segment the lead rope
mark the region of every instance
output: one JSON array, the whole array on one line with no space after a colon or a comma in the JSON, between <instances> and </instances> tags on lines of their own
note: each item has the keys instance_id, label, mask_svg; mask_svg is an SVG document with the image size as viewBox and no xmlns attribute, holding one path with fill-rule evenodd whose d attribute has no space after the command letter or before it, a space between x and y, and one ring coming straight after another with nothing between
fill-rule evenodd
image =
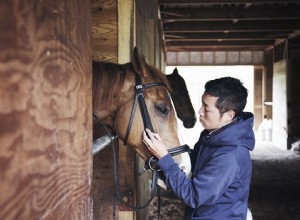
<instances>
[{"instance_id":1,"label":"lead rope","mask_svg":"<svg viewBox=\"0 0 300 220\"><path fill-rule=\"evenodd\" d=\"M158 210L157 219L160 220L160 213L161 201L160 188L158 188L158 197L157 210Z\"/></svg>"},{"instance_id":2,"label":"lead rope","mask_svg":"<svg viewBox=\"0 0 300 220\"><path fill-rule=\"evenodd\" d=\"M118 184L118 178L115 178L116 170L118 170L118 168L116 168L116 158L115 145L113 140L111 143L111 145L113 149L113 160L114 168L113 172L114 174L114 192L113 209L113 220L116 220L116 201L118 197L118 192L115 190L117 189L116 184L117 186L116 181ZM110 126L106 125L97 117L95 113L93 113L93 115L96 119L101 125L105 130L110 137L112 138L112 136L110 132L107 128L108 126L113 132L113 130Z\"/></svg>"},{"instance_id":3,"label":"lead rope","mask_svg":"<svg viewBox=\"0 0 300 220\"><path fill-rule=\"evenodd\" d=\"M146 207L152 202L153 198L157 195L158 199L157 198L158 214L157 219L160 220L161 196L160 192L161 188L157 186L157 191L155 195L152 191L151 193L151 197L145 205L141 206L135 206L128 203L124 201L122 197L120 196L119 187L119 182L120 162L117 157L117 153L116 153L114 141L112 141L111 144L113 148L113 161L114 167L113 171L114 177L114 198L113 215L113 219L116 220L117 215L116 212L116 205L117 199L124 205L125 205L131 208L132 210L137 211ZM190 151L188 145L183 145L178 147L171 149L168 150L172 157L173 156L174 156L181 153ZM111 132L107 129L107 127L114 131L110 126L103 124L97 116L93 113L93 115L101 125L106 131L108 135L112 138ZM158 171L154 169L152 171L152 186L156 185L158 175ZM144 168L142 170L138 175L140 175L144 172L152 166L149 162L149 166L145 166L148 164L146 160ZM152 190L155 187L151 187Z\"/></svg>"},{"instance_id":4,"label":"lead rope","mask_svg":"<svg viewBox=\"0 0 300 220\"><path fill-rule=\"evenodd\" d=\"M119 191L119 175L120 171L119 166L120 168L120 162L118 157L117 159L117 155L114 142L111 143L113 150L113 161L114 167L113 171L114 181L114 196L113 215L113 219L116 220L117 215L116 208L116 204L118 199L120 203L127 206L133 210L133 211L137 211L146 207L150 204L155 196L155 194L151 195L150 199L148 201L145 205L141 206L136 206L132 205L127 202L126 203L120 195L121 194ZM93 113L93 115L106 131L111 138L112 136L108 129L107 128L108 126L102 123L100 119ZM152 181L155 182L154 184L156 184L155 175L154 176L154 172L152 177L153 177ZM112 131L113 129L109 127Z\"/></svg>"}]
</instances>

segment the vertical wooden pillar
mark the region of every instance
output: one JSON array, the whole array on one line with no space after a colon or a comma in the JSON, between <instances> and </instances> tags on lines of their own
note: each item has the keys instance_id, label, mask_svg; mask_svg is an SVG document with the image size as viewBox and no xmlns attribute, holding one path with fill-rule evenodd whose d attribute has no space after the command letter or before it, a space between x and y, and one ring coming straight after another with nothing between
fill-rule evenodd
<instances>
[{"instance_id":1,"label":"vertical wooden pillar","mask_svg":"<svg viewBox=\"0 0 300 220\"><path fill-rule=\"evenodd\" d=\"M5 0L0 3L1 12L0 41L0 137L0 219L91 219L90 207L91 163L92 128L91 77L90 8L89 1L80 0L58 1L37 1Z\"/></svg>"},{"instance_id":2,"label":"vertical wooden pillar","mask_svg":"<svg viewBox=\"0 0 300 220\"><path fill-rule=\"evenodd\" d=\"M131 55L133 50L133 46L135 42L135 32L134 28L135 28L134 24L135 18L134 14L135 8L134 1L132 0L125 0L121 1L118 1L118 63L123 64L131 61Z\"/></svg>"},{"instance_id":3,"label":"vertical wooden pillar","mask_svg":"<svg viewBox=\"0 0 300 220\"><path fill-rule=\"evenodd\" d=\"M135 10L135 1L131 0L123 0L118 2L118 63L123 64L131 61L131 55L133 50L133 46L135 42L135 26L134 24L135 18L134 14ZM135 156L134 152L129 147L125 146L122 141L119 141L120 174L119 182L120 186L120 191L122 194L124 200L131 204L135 205L136 199L139 195L136 194L135 183L135 173L134 166L135 160L134 156ZM131 220L135 219L135 212L125 205L120 204L118 214L118 219L123 220Z\"/></svg>"},{"instance_id":4,"label":"vertical wooden pillar","mask_svg":"<svg viewBox=\"0 0 300 220\"><path fill-rule=\"evenodd\" d=\"M273 96L272 92L273 84L273 49L266 51L264 55L264 68L265 66L264 73L264 95L265 93L264 99L265 97L264 101L273 101ZM264 108L264 113L270 120L273 116L272 109L272 105L265 105Z\"/></svg>"},{"instance_id":5,"label":"vertical wooden pillar","mask_svg":"<svg viewBox=\"0 0 300 220\"><path fill-rule=\"evenodd\" d=\"M287 116L288 130L288 148L291 148L290 144L294 142L296 138L300 138L300 106L299 91L300 73L299 75L300 64L299 59L300 61L300 40L294 39L288 39L288 46L287 51L288 49L287 72L287 108L288 112Z\"/></svg>"},{"instance_id":6,"label":"vertical wooden pillar","mask_svg":"<svg viewBox=\"0 0 300 220\"><path fill-rule=\"evenodd\" d=\"M287 136L288 138L287 115L287 63L286 58L282 60L274 63L273 92L273 104L272 108L273 116L273 127L272 140L274 145L282 149L287 149Z\"/></svg>"},{"instance_id":7,"label":"vertical wooden pillar","mask_svg":"<svg viewBox=\"0 0 300 220\"><path fill-rule=\"evenodd\" d=\"M262 67L255 67L254 70L254 116L255 114L254 129L258 131L258 127L261 122L263 118L263 104L264 100L263 83L263 71Z\"/></svg>"},{"instance_id":8,"label":"vertical wooden pillar","mask_svg":"<svg viewBox=\"0 0 300 220\"><path fill-rule=\"evenodd\" d=\"M101 62L109 62L118 63L118 0L90 0L91 4L92 18L91 26L92 30L92 56L93 60ZM93 169L92 188L93 210L93 219L98 220L102 220L113 219L114 211L114 182L113 171L114 167L113 158L113 148L110 146L93 156ZM107 134L102 125L94 126L94 135L93 140ZM116 214L118 214L118 208L119 202L116 200ZM114 142L115 146L117 151L117 142Z\"/></svg>"}]
</instances>

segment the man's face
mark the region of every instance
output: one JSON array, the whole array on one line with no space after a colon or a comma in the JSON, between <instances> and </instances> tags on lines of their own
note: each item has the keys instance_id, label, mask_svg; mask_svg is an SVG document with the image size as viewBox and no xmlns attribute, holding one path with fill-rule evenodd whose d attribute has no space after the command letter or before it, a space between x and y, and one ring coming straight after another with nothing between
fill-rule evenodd
<instances>
[{"instance_id":1,"label":"man's face","mask_svg":"<svg viewBox=\"0 0 300 220\"><path fill-rule=\"evenodd\" d=\"M213 130L221 127L227 124L233 119L229 117L228 112L225 112L221 118L219 111L216 107L215 105L218 98L205 93L204 93L202 97L202 105L198 113L200 117L199 116L199 120L203 127L208 130Z\"/></svg>"}]
</instances>

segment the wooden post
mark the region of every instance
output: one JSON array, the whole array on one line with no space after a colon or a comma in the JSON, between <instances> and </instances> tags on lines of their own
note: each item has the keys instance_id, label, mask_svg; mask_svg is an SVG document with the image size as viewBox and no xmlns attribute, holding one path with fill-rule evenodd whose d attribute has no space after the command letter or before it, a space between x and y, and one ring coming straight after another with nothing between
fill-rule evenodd
<instances>
[{"instance_id":1,"label":"wooden post","mask_svg":"<svg viewBox=\"0 0 300 220\"><path fill-rule=\"evenodd\" d=\"M135 8L133 0L123 0L118 2L118 63L123 64L131 61L131 54L132 54L135 36L134 23L135 18L134 14ZM120 190L123 196L123 199L129 203L135 205L136 197L137 197L135 189L134 167L133 165L135 161L134 155L133 151L126 146L124 146L123 142L119 140L120 171ZM135 212L125 205L120 204L119 209L118 215L118 219L123 220L135 220Z\"/></svg>"},{"instance_id":2,"label":"wooden post","mask_svg":"<svg viewBox=\"0 0 300 220\"><path fill-rule=\"evenodd\" d=\"M0 96L0 190L0 219L91 219L90 191L92 168L91 160L92 132L91 73L90 22L90 8L89 1L80 0L58 1L33 1L5 0L0 3L1 12L0 17L1 22L0 31Z\"/></svg>"}]
</instances>

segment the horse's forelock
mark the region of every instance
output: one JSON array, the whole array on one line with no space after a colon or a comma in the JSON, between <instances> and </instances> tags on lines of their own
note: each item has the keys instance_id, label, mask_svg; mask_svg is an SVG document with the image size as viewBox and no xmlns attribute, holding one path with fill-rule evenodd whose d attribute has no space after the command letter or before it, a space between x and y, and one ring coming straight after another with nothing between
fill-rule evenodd
<instances>
[{"instance_id":1,"label":"horse's forelock","mask_svg":"<svg viewBox=\"0 0 300 220\"><path fill-rule=\"evenodd\" d=\"M168 79L167 80L167 76L162 72L158 69L154 67L150 66L150 70L153 78L162 82L166 85L167 90L170 92L172 92L172 89Z\"/></svg>"}]
</instances>

